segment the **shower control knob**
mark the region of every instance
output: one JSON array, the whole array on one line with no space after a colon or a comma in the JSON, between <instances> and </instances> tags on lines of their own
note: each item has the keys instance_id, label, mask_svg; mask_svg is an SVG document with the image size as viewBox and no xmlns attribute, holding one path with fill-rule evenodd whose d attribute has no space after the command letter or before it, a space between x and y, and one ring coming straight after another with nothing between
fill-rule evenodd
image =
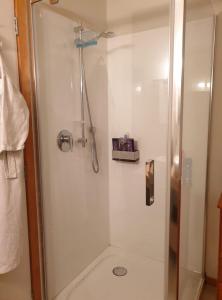
<instances>
[{"instance_id":1,"label":"shower control knob","mask_svg":"<svg viewBox=\"0 0 222 300\"><path fill-rule=\"evenodd\" d=\"M57 144L59 149L63 152L69 152L73 150L73 138L71 133L67 130L62 130L58 135L57 140Z\"/></svg>"}]
</instances>

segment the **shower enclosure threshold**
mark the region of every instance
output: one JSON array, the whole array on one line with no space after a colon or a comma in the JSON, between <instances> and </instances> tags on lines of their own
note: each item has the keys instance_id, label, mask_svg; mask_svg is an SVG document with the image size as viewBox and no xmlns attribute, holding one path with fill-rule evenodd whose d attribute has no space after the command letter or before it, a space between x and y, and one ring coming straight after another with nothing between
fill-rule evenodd
<instances>
[{"instance_id":1,"label":"shower enclosure threshold","mask_svg":"<svg viewBox=\"0 0 222 300\"><path fill-rule=\"evenodd\" d=\"M144 300L164 300L164 263L147 258L132 254L115 247L109 247L76 278L54 299L57 300L105 300L133 300L137 299ZM112 271L117 267L124 267L127 271L121 276L116 276Z\"/></svg>"}]
</instances>

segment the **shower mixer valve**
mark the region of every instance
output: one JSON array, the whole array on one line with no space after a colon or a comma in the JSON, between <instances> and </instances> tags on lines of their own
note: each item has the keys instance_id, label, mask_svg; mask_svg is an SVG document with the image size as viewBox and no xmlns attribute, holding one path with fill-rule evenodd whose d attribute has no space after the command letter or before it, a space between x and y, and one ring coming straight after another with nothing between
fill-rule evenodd
<instances>
[{"instance_id":1,"label":"shower mixer valve","mask_svg":"<svg viewBox=\"0 0 222 300\"><path fill-rule=\"evenodd\" d=\"M62 130L58 135L57 140L57 144L59 149L63 152L69 152L73 150L73 138L71 133L67 130Z\"/></svg>"}]
</instances>

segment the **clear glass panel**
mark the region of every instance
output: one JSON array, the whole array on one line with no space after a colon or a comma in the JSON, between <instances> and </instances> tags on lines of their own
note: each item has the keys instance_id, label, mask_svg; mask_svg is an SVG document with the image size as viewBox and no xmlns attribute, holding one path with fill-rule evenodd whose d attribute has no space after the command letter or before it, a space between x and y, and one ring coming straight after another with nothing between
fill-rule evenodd
<instances>
[{"instance_id":1,"label":"clear glass panel","mask_svg":"<svg viewBox=\"0 0 222 300\"><path fill-rule=\"evenodd\" d=\"M35 42L37 89L37 110L39 129L42 192L47 280L47 292L50 300L66 300L152 299L159 300L164 299L164 268L165 264L167 156L168 116L169 30L169 0L142 1L82 0L69 1L62 0L56 5L49 5L47 0L33 5L33 15ZM83 91L87 87L92 121L91 125L88 112L86 92L81 96L81 62L84 58L86 83L83 79ZM73 138L73 150L69 151L72 147L70 136L63 132L60 136L60 147L68 152L62 152L57 146L58 134L64 129L69 131ZM100 169L98 174L93 173L92 164L96 155L95 143L97 150ZM139 160L135 162L137 155L133 149L133 142L130 138L135 140L134 148L139 150ZM82 99L84 103L85 122L83 122L83 112ZM105 30L115 34L99 34ZM128 139L112 140L123 137L128 134ZM81 37L78 26L83 25ZM87 140L83 142L83 128ZM118 266L126 268L128 272L124 269L113 269ZM120 161L112 160L114 154ZM124 279L115 275L125 275Z\"/></svg>"},{"instance_id":2,"label":"clear glass panel","mask_svg":"<svg viewBox=\"0 0 222 300\"><path fill-rule=\"evenodd\" d=\"M187 1L187 9L185 19L185 49L184 72L183 113L182 155L183 159L181 206L180 258L180 276L179 299L184 300L196 300L203 282L204 248L205 224L205 200L207 163L208 141L209 118L211 99L211 82L214 32L214 18L212 12L212 8L209 1L199 4L192 1Z\"/></svg>"}]
</instances>

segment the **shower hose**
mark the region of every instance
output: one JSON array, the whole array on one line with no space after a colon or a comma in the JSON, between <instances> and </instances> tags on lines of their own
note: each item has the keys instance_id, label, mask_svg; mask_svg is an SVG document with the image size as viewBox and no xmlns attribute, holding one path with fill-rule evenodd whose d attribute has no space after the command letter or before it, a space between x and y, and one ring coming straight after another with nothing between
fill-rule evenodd
<instances>
[{"instance_id":1,"label":"shower hose","mask_svg":"<svg viewBox=\"0 0 222 300\"><path fill-rule=\"evenodd\" d=\"M95 174L99 173L100 168L99 163L98 156L96 139L95 132L95 128L93 125L91 110L89 101L87 85L85 73L85 68L84 57L82 57L82 75L86 101L89 119L90 125L90 133L92 138L91 151L92 163L92 167Z\"/></svg>"}]
</instances>

